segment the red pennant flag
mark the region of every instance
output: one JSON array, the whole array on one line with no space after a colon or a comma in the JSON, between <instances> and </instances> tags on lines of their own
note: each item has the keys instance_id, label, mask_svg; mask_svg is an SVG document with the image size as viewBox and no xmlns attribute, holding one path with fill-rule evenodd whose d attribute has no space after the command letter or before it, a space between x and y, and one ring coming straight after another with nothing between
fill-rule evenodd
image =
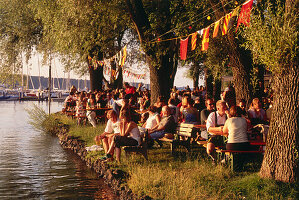
<instances>
[{"instance_id":1,"label":"red pennant flag","mask_svg":"<svg viewBox=\"0 0 299 200\"><path fill-rule=\"evenodd\" d=\"M191 43L191 49L192 51L195 50L196 46L197 36L197 32L196 32L192 34Z\"/></svg>"},{"instance_id":2,"label":"red pennant flag","mask_svg":"<svg viewBox=\"0 0 299 200\"><path fill-rule=\"evenodd\" d=\"M185 40L181 40L180 43L180 54L181 60L186 60L187 52L188 42L188 38L189 38L188 36Z\"/></svg>"},{"instance_id":3,"label":"red pennant flag","mask_svg":"<svg viewBox=\"0 0 299 200\"><path fill-rule=\"evenodd\" d=\"M253 4L253 0L250 0L246 2L242 5L241 12L240 12L237 24L236 32L238 28L241 23L242 23L246 26L249 26L250 20L250 15Z\"/></svg>"},{"instance_id":4,"label":"red pennant flag","mask_svg":"<svg viewBox=\"0 0 299 200\"><path fill-rule=\"evenodd\" d=\"M208 27L204 29L203 32L202 48L202 49L200 50L205 51L208 49L209 43L209 35L210 27Z\"/></svg>"}]
</instances>

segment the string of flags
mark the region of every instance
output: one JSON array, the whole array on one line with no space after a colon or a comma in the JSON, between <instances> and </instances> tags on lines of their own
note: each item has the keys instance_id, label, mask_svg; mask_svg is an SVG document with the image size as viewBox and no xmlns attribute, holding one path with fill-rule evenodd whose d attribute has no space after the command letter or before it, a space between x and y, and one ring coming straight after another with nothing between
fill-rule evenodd
<instances>
[{"instance_id":1,"label":"string of flags","mask_svg":"<svg viewBox=\"0 0 299 200\"><path fill-rule=\"evenodd\" d=\"M253 0L249 0L242 4L242 7L240 13L239 12L240 8L240 5L231 12L227 14L217 21L207 27L200 30L194 33L188 35L187 38L183 39L179 37L180 39L180 56L181 60L186 60L187 56L188 46L188 42L190 35L191 37L191 43L190 47L192 51L196 49L197 39L197 35L198 35L203 38L202 39L202 44L201 51L207 51L209 46L210 29L214 24L214 27L212 37L214 38L218 36L219 34L219 27L221 30L222 36L226 35L227 34L229 29L233 26L233 24L236 20L238 13L239 13L236 30L236 32L241 23L242 24L246 25L244 26L249 26L250 20L250 15L253 4ZM157 41L161 42L161 39ZM174 39L178 39L176 38L171 38ZM166 40L170 40L172 39L168 39Z\"/></svg>"},{"instance_id":2,"label":"string of flags","mask_svg":"<svg viewBox=\"0 0 299 200\"><path fill-rule=\"evenodd\" d=\"M180 54L181 60L186 60L187 56L187 48L189 36L191 35L191 51L195 50L196 46L197 34L196 35L197 32L199 36L202 36L202 44L201 51L207 51L209 46L210 29L214 24L214 28L212 36L214 38L218 36L219 34L219 27L221 30L222 36L226 35L227 34L229 29L233 26L233 24L236 20L238 13L239 13L239 18L238 17L236 32L240 24L244 24L245 26L249 26L250 20L250 15L253 4L253 0L249 0L242 4L242 7L240 13L239 12L240 8L240 5L231 12L227 14L220 19L214 23L205 28L198 31L189 35L185 40L181 39L180 46Z\"/></svg>"},{"instance_id":3,"label":"string of flags","mask_svg":"<svg viewBox=\"0 0 299 200\"><path fill-rule=\"evenodd\" d=\"M171 38L163 40L159 38L154 42L160 42L178 39L180 39L180 54L181 60L186 60L187 58L188 47L190 46L191 51L195 50L198 42L197 37L202 37L202 44L201 51L207 51L209 46L210 30L214 24L214 27L212 37L214 38L221 34L223 36L227 34L229 29L234 25L232 24L236 21L237 15L238 17L236 31L241 24L243 24L248 27L250 23L250 17L251 11L253 4L253 0L249 0L242 4L240 13L239 14L240 6L236 8L231 12L227 14L217 21L211 24L207 27L197 31L191 34L187 35L185 39L182 39L182 37ZM127 45L125 45L120 51L109 59L105 59L100 61L95 59L88 56L89 64L90 67L94 67L95 69L100 66L100 67L104 67L104 75L110 75L115 80L118 76L119 72L117 66L115 70L110 67L110 62L114 60L121 68L123 68L126 60L127 54ZM126 78L144 79L145 74L138 74L134 73L128 69L122 69L123 76L128 77ZM191 41L189 46L188 44L189 38L191 35Z\"/></svg>"}]
</instances>

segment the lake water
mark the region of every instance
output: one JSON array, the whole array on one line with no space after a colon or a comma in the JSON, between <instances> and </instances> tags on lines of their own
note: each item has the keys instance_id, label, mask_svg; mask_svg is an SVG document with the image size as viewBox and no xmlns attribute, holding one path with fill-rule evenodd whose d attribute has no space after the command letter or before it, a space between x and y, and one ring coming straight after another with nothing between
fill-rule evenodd
<instances>
[{"instance_id":1,"label":"lake water","mask_svg":"<svg viewBox=\"0 0 299 200\"><path fill-rule=\"evenodd\" d=\"M28 115L25 109L30 109L34 103L48 111L47 102L12 102L0 101L0 199L94 199L117 199L110 188L105 184L103 179L97 178L97 174L86 167L79 157L72 152L64 149L60 146L58 138L47 134L35 131L28 122ZM51 112L55 112L61 110L63 104L56 102L51 102Z\"/></svg>"}]
</instances>

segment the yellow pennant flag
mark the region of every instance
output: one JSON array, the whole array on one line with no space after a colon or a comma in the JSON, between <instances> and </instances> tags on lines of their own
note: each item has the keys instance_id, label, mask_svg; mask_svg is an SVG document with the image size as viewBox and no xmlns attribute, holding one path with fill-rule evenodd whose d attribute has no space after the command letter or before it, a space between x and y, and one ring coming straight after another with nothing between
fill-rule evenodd
<instances>
[{"instance_id":1,"label":"yellow pennant flag","mask_svg":"<svg viewBox=\"0 0 299 200\"><path fill-rule=\"evenodd\" d=\"M122 58L121 66L122 68L124 64L126 59L127 51L127 47L126 45L123 49L123 53Z\"/></svg>"},{"instance_id":2,"label":"yellow pennant flag","mask_svg":"<svg viewBox=\"0 0 299 200\"><path fill-rule=\"evenodd\" d=\"M196 32L192 34L191 43L191 50L195 50L196 46L197 36L197 32Z\"/></svg>"},{"instance_id":3,"label":"yellow pennant flag","mask_svg":"<svg viewBox=\"0 0 299 200\"><path fill-rule=\"evenodd\" d=\"M226 15L224 19L222 33L222 35L226 35L228 31L229 26L228 28L229 23L232 13L230 13Z\"/></svg>"},{"instance_id":4,"label":"yellow pennant flag","mask_svg":"<svg viewBox=\"0 0 299 200\"><path fill-rule=\"evenodd\" d=\"M213 38L217 37L219 28L220 20L216 21L218 22L215 22L213 34Z\"/></svg>"},{"instance_id":5,"label":"yellow pennant flag","mask_svg":"<svg viewBox=\"0 0 299 200\"><path fill-rule=\"evenodd\" d=\"M202 49L200 50L205 51L208 49L209 43L209 35L210 27L208 27L204 29L203 33L202 48Z\"/></svg>"}]
</instances>

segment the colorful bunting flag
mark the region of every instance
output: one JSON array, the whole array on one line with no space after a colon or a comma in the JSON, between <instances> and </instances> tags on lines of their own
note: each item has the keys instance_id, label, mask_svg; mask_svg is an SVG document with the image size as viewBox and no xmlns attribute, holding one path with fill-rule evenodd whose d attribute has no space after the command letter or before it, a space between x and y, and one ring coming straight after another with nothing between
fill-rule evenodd
<instances>
[{"instance_id":1,"label":"colorful bunting flag","mask_svg":"<svg viewBox=\"0 0 299 200\"><path fill-rule=\"evenodd\" d=\"M200 50L205 51L208 49L209 43L209 35L210 27L208 27L204 29L203 32L202 48L202 49Z\"/></svg>"},{"instance_id":2,"label":"colorful bunting flag","mask_svg":"<svg viewBox=\"0 0 299 200\"><path fill-rule=\"evenodd\" d=\"M223 27L222 31L222 35L226 35L228 31L229 27L228 28L229 23L232 13L227 14L224 18Z\"/></svg>"},{"instance_id":3,"label":"colorful bunting flag","mask_svg":"<svg viewBox=\"0 0 299 200\"><path fill-rule=\"evenodd\" d=\"M219 28L220 20L216 21L218 22L215 22L213 34L213 38L217 37Z\"/></svg>"},{"instance_id":4,"label":"colorful bunting flag","mask_svg":"<svg viewBox=\"0 0 299 200\"><path fill-rule=\"evenodd\" d=\"M200 38L203 34L203 29L200 30L196 32L200 35Z\"/></svg>"},{"instance_id":5,"label":"colorful bunting flag","mask_svg":"<svg viewBox=\"0 0 299 200\"><path fill-rule=\"evenodd\" d=\"M127 47L126 45L123 49L123 55L121 61L122 59L121 66L122 68L124 64L126 59L127 51Z\"/></svg>"},{"instance_id":6,"label":"colorful bunting flag","mask_svg":"<svg viewBox=\"0 0 299 200\"><path fill-rule=\"evenodd\" d=\"M191 43L191 50L195 50L196 46L197 36L197 32L196 32L192 34Z\"/></svg>"},{"instance_id":7,"label":"colorful bunting flag","mask_svg":"<svg viewBox=\"0 0 299 200\"><path fill-rule=\"evenodd\" d=\"M122 49L119 53L119 66L121 66L122 62Z\"/></svg>"},{"instance_id":8,"label":"colorful bunting flag","mask_svg":"<svg viewBox=\"0 0 299 200\"><path fill-rule=\"evenodd\" d=\"M185 40L181 40L180 43L180 54L181 60L186 60L187 54L188 40L189 37L188 36Z\"/></svg>"},{"instance_id":9,"label":"colorful bunting flag","mask_svg":"<svg viewBox=\"0 0 299 200\"><path fill-rule=\"evenodd\" d=\"M246 2L242 5L241 12L240 12L237 24L236 32L238 28L241 23L242 23L246 26L249 26L250 20L250 15L253 3L253 0L250 0Z\"/></svg>"}]
</instances>

